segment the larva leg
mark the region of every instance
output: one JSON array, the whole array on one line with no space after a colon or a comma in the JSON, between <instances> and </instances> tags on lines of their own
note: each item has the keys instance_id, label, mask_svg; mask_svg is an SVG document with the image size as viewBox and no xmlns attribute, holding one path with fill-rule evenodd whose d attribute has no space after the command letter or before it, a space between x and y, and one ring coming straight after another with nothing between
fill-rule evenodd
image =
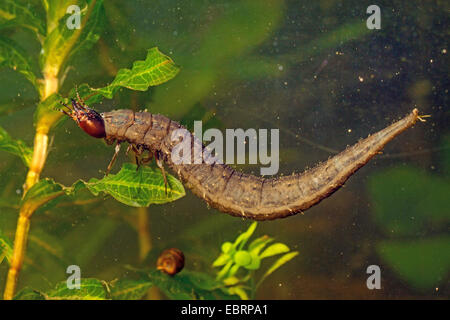
<instances>
[{"instance_id":1,"label":"larva leg","mask_svg":"<svg viewBox=\"0 0 450 320\"><path fill-rule=\"evenodd\" d=\"M108 166L106 171L106 175L108 175L117 157L120 150L120 142L118 141L115 148L115 152Z\"/></svg>"},{"instance_id":2,"label":"larva leg","mask_svg":"<svg viewBox=\"0 0 450 320\"><path fill-rule=\"evenodd\" d=\"M88 111L89 108L85 102L85 101L79 94L79 92L77 87L76 85L75 89L78 101L78 104L86 111ZM95 95L95 92L93 92L87 96L87 100L88 99L94 95Z\"/></svg>"},{"instance_id":3,"label":"larva leg","mask_svg":"<svg viewBox=\"0 0 450 320\"><path fill-rule=\"evenodd\" d=\"M138 170L141 164L141 161L140 156L141 156L143 151L142 148L138 147L137 147L134 145L132 145L133 152L135 153L135 160L137 165L137 169L135 170Z\"/></svg>"},{"instance_id":4,"label":"larva leg","mask_svg":"<svg viewBox=\"0 0 450 320\"><path fill-rule=\"evenodd\" d=\"M128 146L125 154L126 154L127 157L129 153L132 148L132 144L129 144Z\"/></svg>"},{"instance_id":5,"label":"larva leg","mask_svg":"<svg viewBox=\"0 0 450 320\"><path fill-rule=\"evenodd\" d=\"M79 94L77 86L76 85L75 89L78 101L80 104L81 105L85 108L87 108L87 106L85 102L81 97Z\"/></svg>"},{"instance_id":6,"label":"larva leg","mask_svg":"<svg viewBox=\"0 0 450 320\"><path fill-rule=\"evenodd\" d=\"M141 164L146 164L150 162L153 158L153 153L150 151L148 151L148 155L147 157L143 157L141 160Z\"/></svg>"},{"instance_id":7,"label":"larva leg","mask_svg":"<svg viewBox=\"0 0 450 320\"><path fill-rule=\"evenodd\" d=\"M157 166L160 168L163 176L165 187L165 193L167 196L167 180L165 171L162 160L160 159L159 154L157 151L155 154L155 158Z\"/></svg>"},{"instance_id":8,"label":"larva leg","mask_svg":"<svg viewBox=\"0 0 450 320\"><path fill-rule=\"evenodd\" d=\"M66 110L60 109L60 111L71 118L73 118L71 114L72 113L72 109L69 108L68 105L61 101L60 103L66 108L70 111L68 113Z\"/></svg>"},{"instance_id":9,"label":"larva leg","mask_svg":"<svg viewBox=\"0 0 450 320\"><path fill-rule=\"evenodd\" d=\"M130 143L126 151L126 155L128 155L129 151L132 150L134 152L135 156L135 160L137 167L136 172L139 169L141 162L139 158L140 157L142 153L142 149L138 148L134 145Z\"/></svg>"}]
</instances>

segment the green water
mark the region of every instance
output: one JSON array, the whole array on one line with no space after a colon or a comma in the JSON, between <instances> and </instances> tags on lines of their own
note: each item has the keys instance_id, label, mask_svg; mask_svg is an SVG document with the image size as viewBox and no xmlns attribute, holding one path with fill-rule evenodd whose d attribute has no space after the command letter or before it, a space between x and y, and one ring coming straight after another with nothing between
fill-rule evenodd
<instances>
[{"instance_id":1,"label":"green water","mask_svg":"<svg viewBox=\"0 0 450 320\"><path fill-rule=\"evenodd\" d=\"M280 220L259 223L254 236L270 235L300 254L268 277L256 293L258 299L348 299L449 298L450 244L449 227L450 149L448 98L448 3L444 1L380 1L376 3L381 9L381 29L369 30L366 25L368 4L357 1L252 1L113 1L104 3L106 17L99 41L88 50L79 52L69 61L67 73L59 92L64 96L76 85L86 83L95 88L110 84L119 68L131 68L133 61L144 59L148 48L156 46L182 68L173 80L143 92L124 89L94 107L101 111L123 108L161 113L189 126L197 119L223 131L228 128L280 129L280 175L310 167L405 115L415 107L431 117L402 134L387 146L384 152L350 178L345 187L305 213ZM108 196L101 196L82 203L54 202L41 208L32 216L28 248L24 268L20 274L18 290L27 286L45 291L67 278L66 266L80 265L82 276L110 281L127 273L126 265L153 269L158 255L163 249L174 247L181 249L186 257L186 269L214 275L218 270L211 267L224 241L232 241L250 225L250 221L226 215L209 207L187 189L186 196L174 202L137 209L120 203ZM68 186L79 179L102 178L115 148L85 134L71 121L65 121L52 130L48 157L41 175ZM24 76L8 68L1 68L0 76L0 124L13 138L23 140L31 147L35 131L33 117L39 98L37 92ZM13 241L19 205L27 170L18 157L0 150L0 232ZM40 45L30 30L18 27L0 29L0 36L15 40L32 58L32 68L37 74ZM381 290L369 290L366 284L370 264L381 267ZM150 238L140 241L136 227L140 216L149 218L145 228ZM8 265L4 260L0 265L0 293L4 288ZM121 153L112 173L118 172L123 163L135 161ZM238 165L242 171L259 174L259 165ZM152 248L145 258L139 255L143 245Z\"/></svg>"}]
</instances>

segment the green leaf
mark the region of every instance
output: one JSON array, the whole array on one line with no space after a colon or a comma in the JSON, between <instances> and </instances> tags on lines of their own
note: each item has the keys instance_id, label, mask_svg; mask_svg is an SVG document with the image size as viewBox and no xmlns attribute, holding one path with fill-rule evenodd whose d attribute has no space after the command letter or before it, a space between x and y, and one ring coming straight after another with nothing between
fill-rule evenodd
<instances>
[{"instance_id":1,"label":"green leaf","mask_svg":"<svg viewBox=\"0 0 450 320\"><path fill-rule=\"evenodd\" d=\"M222 254L213 262L212 266L214 267L218 267L224 265L229 262L231 258L230 255L226 254Z\"/></svg>"},{"instance_id":2,"label":"green leaf","mask_svg":"<svg viewBox=\"0 0 450 320\"><path fill-rule=\"evenodd\" d=\"M282 243L276 243L266 248L259 257L261 259L272 256L287 252L290 250L288 246Z\"/></svg>"},{"instance_id":3,"label":"green leaf","mask_svg":"<svg viewBox=\"0 0 450 320\"><path fill-rule=\"evenodd\" d=\"M87 279L81 279L80 285L80 289L68 289L66 281L61 282L57 285L55 289L51 290L48 294L48 299L67 300L107 300L107 291L105 287L103 282L97 279L85 278Z\"/></svg>"},{"instance_id":4,"label":"green leaf","mask_svg":"<svg viewBox=\"0 0 450 320\"><path fill-rule=\"evenodd\" d=\"M226 276L228 278L232 277L237 273L241 266L242 265L236 264L232 266Z\"/></svg>"},{"instance_id":5,"label":"green leaf","mask_svg":"<svg viewBox=\"0 0 450 320\"><path fill-rule=\"evenodd\" d=\"M181 182L171 175L166 174L167 180L167 196L165 193L165 188L163 176L160 170L148 167L141 166L138 171L135 164L125 163L119 173L109 175L100 180L93 178L89 182L79 181L74 185L75 189L80 188L80 183L87 187L96 197L101 191L109 194L117 200L130 206L139 207L147 207L151 204L161 204L177 200L185 195L185 191Z\"/></svg>"},{"instance_id":6,"label":"green leaf","mask_svg":"<svg viewBox=\"0 0 450 320\"><path fill-rule=\"evenodd\" d=\"M179 278L181 274L177 274L173 277L166 274L158 270L154 270L147 273L145 278L147 282L152 284L157 287L170 299L187 299L191 300L196 298L194 289L192 286L188 286L185 279L180 280ZM184 273L187 270L183 270Z\"/></svg>"},{"instance_id":7,"label":"green leaf","mask_svg":"<svg viewBox=\"0 0 450 320\"><path fill-rule=\"evenodd\" d=\"M55 182L51 179L46 178L41 180L31 187L27 192L21 202L21 213L26 216L30 216L38 209L44 205L57 198L63 195L67 192L62 185Z\"/></svg>"},{"instance_id":8,"label":"green leaf","mask_svg":"<svg viewBox=\"0 0 450 320\"><path fill-rule=\"evenodd\" d=\"M245 266L251 263L252 259L251 255L246 251L242 250L238 251L237 251L234 256L234 261L237 265L241 266Z\"/></svg>"},{"instance_id":9,"label":"green leaf","mask_svg":"<svg viewBox=\"0 0 450 320\"><path fill-rule=\"evenodd\" d=\"M45 21L43 17L37 16L37 11L35 8L31 7L30 3L25 4L21 1L15 0L2 0L0 3L0 28L21 26L29 29L36 33L36 34L45 35Z\"/></svg>"},{"instance_id":10,"label":"green leaf","mask_svg":"<svg viewBox=\"0 0 450 320\"><path fill-rule=\"evenodd\" d=\"M228 289L228 293L231 295L237 295L243 300L249 300L249 298L243 286L234 286Z\"/></svg>"},{"instance_id":11,"label":"green leaf","mask_svg":"<svg viewBox=\"0 0 450 320\"><path fill-rule=\"evenodd\" d=\"M401 240L383 241L377 245L377 252L398 275L402 279L406 281L415 288L423 290L431 289L441 284L448 284L448 277L450 273L450 236L442 236L421 240L412 241L410 240Z\"/></svg>"},{"instance_id":12,"label":"green leaf","mask_svg":"<svg viewBox=\"0 0 450 320\"><path fill-rule=\"evenodd\" d=\"M119 88L123 87L134 90L145 91L147 90L149 86L155 86L163 83L173 78L179 71L179 67L177 67L170 57L163 54L156 47L148 50L147 56L144 61L138 61L134 62L132 69L120 69L112 83L104 88L94 89L107 98L111 99Z\"/></svg>"},{"instance_id":13,"label":"green leaf","mask_svg":"<svg viewBox=\"0 0 450 320\"><path fill-rule=\"evenodd\" d=\"M67 4L64 6L56 6L56 9L52 10L52 6L54 5L54 1L49 1L48 6L52 16L50 19L53 21L59 19L57 27L54 27L45 39L41 53L40 60L40 64L44 74L48 75L57 76L63 65L71 57L76 53L90 48L98 39L103 22L104 15L103 0L97 0L83 6L80 11L81 29L69 29L67 26L67 20L71 14L67 14L61 17L60 15L65 13L69 4L74 1L63 1ZM49 24L50 30L52 28Z\"/></svg>"},{"instance_id":14,"label":"green leaf","mask_svg":"<svg viewBox=\"0 0 450 320\"><path fill-rule=\"evenodd\" d=\"M0 127L0 150L2 150L18 156L19 156L27 167L30 165L32 157L33 152L31 148L27 146L24 142L20 140L16 140L12 139L9 135L4 129Z\"/></svg>"},{"instance_id":15,"label":"green leaf","mask_svg":"<svg viewBox=\"0 0 450 320\"><path fill-rule=\"evenodd\" d=\"M152 283L148 281L141 280L123 279L118 280L118 281L111 283L110 288L111 291L110 294L111 299L116 300L134 300L141 299L146 293L151 286L152 288Z\"/></svg>"},{"instance_id":16,"label":"green leaf","mask_svg":"<svg viewBox=\"0 0 450 320\"><path fill-rule=\"evenodd\" d=\"M243 233L238 236L233 244L234 248L237 248L239 245L239 249L242 249L245 244L252 235L257 226L257 222L253 222L249 227L247 231Z\"/></svg>"},{"instance_id":17,"label":"green leaf","mask_svg":"<svg viewBox=\"0 0 450 320\"><path fill-rule=\"evenodd\" d=\"M186 281L192 284L192 287L195 288L202 290L213 291L222 286L222 284L216 281L213 277L208 274L199 272L193 272L185 269L182 273L178 274L177 279L180 280Z\"/></svg>"},{"instance_id":18,"label":"green leaf","mask_svg":"<svg viewBox=\"0 0 450 320\"><path fill-rule=\"evenodd\" d=\"M243 267L247 269L250 270L256 270L260 268L261 263L261 259L255 252L251 252L250 254L251 258L251 262L247 265Z\"/></svg>"},{"instance_id":19,"label":"green leaf","mask_svg":"<svg viewBox=\"0 0 450 320\"><path fill-rule=\"evenodd\" d=\"M87 182L79 180L71 187L66 187L53 181L52 179L42 179L29 190L22 201L22 210L31 214L37 209L51 200L65 194L70 195L74 195L81 189L86 187L90 191L97 196L101 191L111 195L117 200L128 205L138 207L165 203L176 200L185 195L184 187L174 176L167 175L168 184L167 189L168 194L165 195L164 180L160 171L147 167L141 167L136 172L136 165L128 163L124 165L119 173L115 175L110 175L100 180L94 178Z\"/></svg>"},{"instance_id":20,"label":"green leaf","mask_svg":"<svg viewBox=\"0 0 450 320\"><path fill-rule=\"evenodd\" d=\"M64 194L63 186L55 182L51 179L46 178L41 180L31 187L27 192L21 202L22 210L28 210L31 215L34 211L38 208L48 202Z\"/></svg>"},{"instance_id":21,"label":"green leaf","mask_svg":"<svg viewBox=\"0 0 450 320\"><path fill-rule=\"evenodd\" d=\"M222 244L221 249L223 253L227 253L231 251L233 246L232 243L227 241Z\"/></svg>"},{"instance_id":22,"label":"green leaf","mask_svg":"<svg viewBox=\"0 0 450 320\"><path fill-rule=\"evenodd\" d=\"M264 235L255 239L249 244L248 249L249 251L253 250L258 247L263 243L267 243L274 240L273 239L267 235Z\"/></svg>"},{"instance_id":23,"label":"green leaf","mask_svg":"<svg viewBox=\"0 0 450 320\"><path fill-rule=\"evenodd\" d=\"M234 276L230 276L232 277L229 277L223 280L223 283L227 286L233 286L237 285L240 281L240 279Z\"/></svg>"},{"instance_id":24,"label":"green leaf","mask_svg":"<svg viewBox=\"0 0 450 320\"><path fill-rule=\"evenodd\" d=\"M283 265L291 260L296 256L298 255L298 252L296 251L292 252L287 253L278 259L265 273L259 281L257 285L257 287L262 283L265 278L266 278L275 271Z\"/></svg>"},{"instance_id":25,"label":"green leaf","mask_svg":"<svg viewBox=\"0 0 450 320\"><path fill-rule=\"evenodd\" d=\"M231 297L223 294L219 288L223 285L206 274L184 270L180 273L172 277L158 270L149 272L147 275L148 280L156 286L170 299L202 299L200 300L209 299L230 299Z\"/></svg>"},{"instance_id":26,"label":"green leaf","mask_svg":"<svg viewBox=\"0 0 450 320\"><path fill-rule=\"evenodd\" d=\"M46 296L45 294L33 289L29 288L30 287L25 287L25 288L21 290L14 296L14 300L46 300Z\"/></svg>"},{"instance_id":27,"label":"green leaf","mask_svg":"<svg viewBox=\"0 0 450 320\"><path fill-rule=\"evenodd\" d=\"M228 274L230 270L233 265L233 261L231 259L218 273L216 278L219 280L228 277Z\"/></svg>"},{"instance_id":28,"label":"green leaf","mask_svg":"<svg viewBox=\"0 0 450 320\"><path fill-rule=\"evenodd\" d=\"M12 241L3 234L0 229L0 265L2 262L5 257L7 262L10 263L11 261L12 256L13 252L13 246Z\"/></svg>"},{"instance_id":29,"label":"green leaf","mask_svg":"<svg viewBox=\"0 0 450 320\"><path fill-rule=\"evenodd\" d=\"M0 37L0 67L7 67L12 69L22 74L34 85L37 90L39 90L35 75L32 70L31 63L29 58L25 51L17 44L13 41L6 38Z\"/></svg>"},{"instance_id":30,"label":"green leaf","mask_svg":"<svg viewBox=\"0 0 450 320\"><path fill-rule=\"evenodd\" d=\"M252 241L249 246L248 249L251 253L256 253L254 254L259 255L260 251L269 243L273 241L274 239L269 237L266 235L263 236L258 238Z\"/></svg>"}]
</instances>

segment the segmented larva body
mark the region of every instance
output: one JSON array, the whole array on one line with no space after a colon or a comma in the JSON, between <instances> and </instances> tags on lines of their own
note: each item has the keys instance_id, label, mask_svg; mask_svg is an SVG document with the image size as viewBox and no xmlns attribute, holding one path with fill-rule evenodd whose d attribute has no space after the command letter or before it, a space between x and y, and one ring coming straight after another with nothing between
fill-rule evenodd
<instances>
[{"instance_id":1,"label":"segmented larva body","mask_svg":"<svg viewBox=\"0 0 450 320\"><path fill-rule=\"evenodd\" d=\"M211 206L221 211L232 215L259 220L268 220L286 217L306 210L330 195L341 187L350 176L363 166L385 146L388 142L415 123L419 117L418 110L414 109L409 115L378 132L362 140L335 156L313 168L302 173L273 178L258 177L240 172L224 164L177 164L172 161L171 152L173 148L178 142L172 141L172 132L183 127L178 123L162 115L145 112L135 112L131 110L118 110L100 114L104 121L105 133L107 142L122 141L159 153L161 158L180 178L183 182L193 193L202 198Z\"/></svg>"}]
</instances>

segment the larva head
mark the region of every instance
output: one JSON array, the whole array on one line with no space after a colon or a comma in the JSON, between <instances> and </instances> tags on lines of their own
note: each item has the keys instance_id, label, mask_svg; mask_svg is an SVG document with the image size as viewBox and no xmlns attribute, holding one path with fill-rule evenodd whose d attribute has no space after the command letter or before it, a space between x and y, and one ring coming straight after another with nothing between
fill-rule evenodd
<instances>
[{"instance_id":1,"label":"larva head","mask_svg":"<svg viewBox=\"0 0 450 320\"><path fill-rule=\"evenodd\" d=\"M73 110L63 103L64 106L69 109L69 113L63 110L61 111L72 118L78 125L82 129L88 134L96 138L102 138L106 137L105 126L104 121L101 115L94 110L79 102L72 99L72 104Z\"/></svg>"}]
</instances>

